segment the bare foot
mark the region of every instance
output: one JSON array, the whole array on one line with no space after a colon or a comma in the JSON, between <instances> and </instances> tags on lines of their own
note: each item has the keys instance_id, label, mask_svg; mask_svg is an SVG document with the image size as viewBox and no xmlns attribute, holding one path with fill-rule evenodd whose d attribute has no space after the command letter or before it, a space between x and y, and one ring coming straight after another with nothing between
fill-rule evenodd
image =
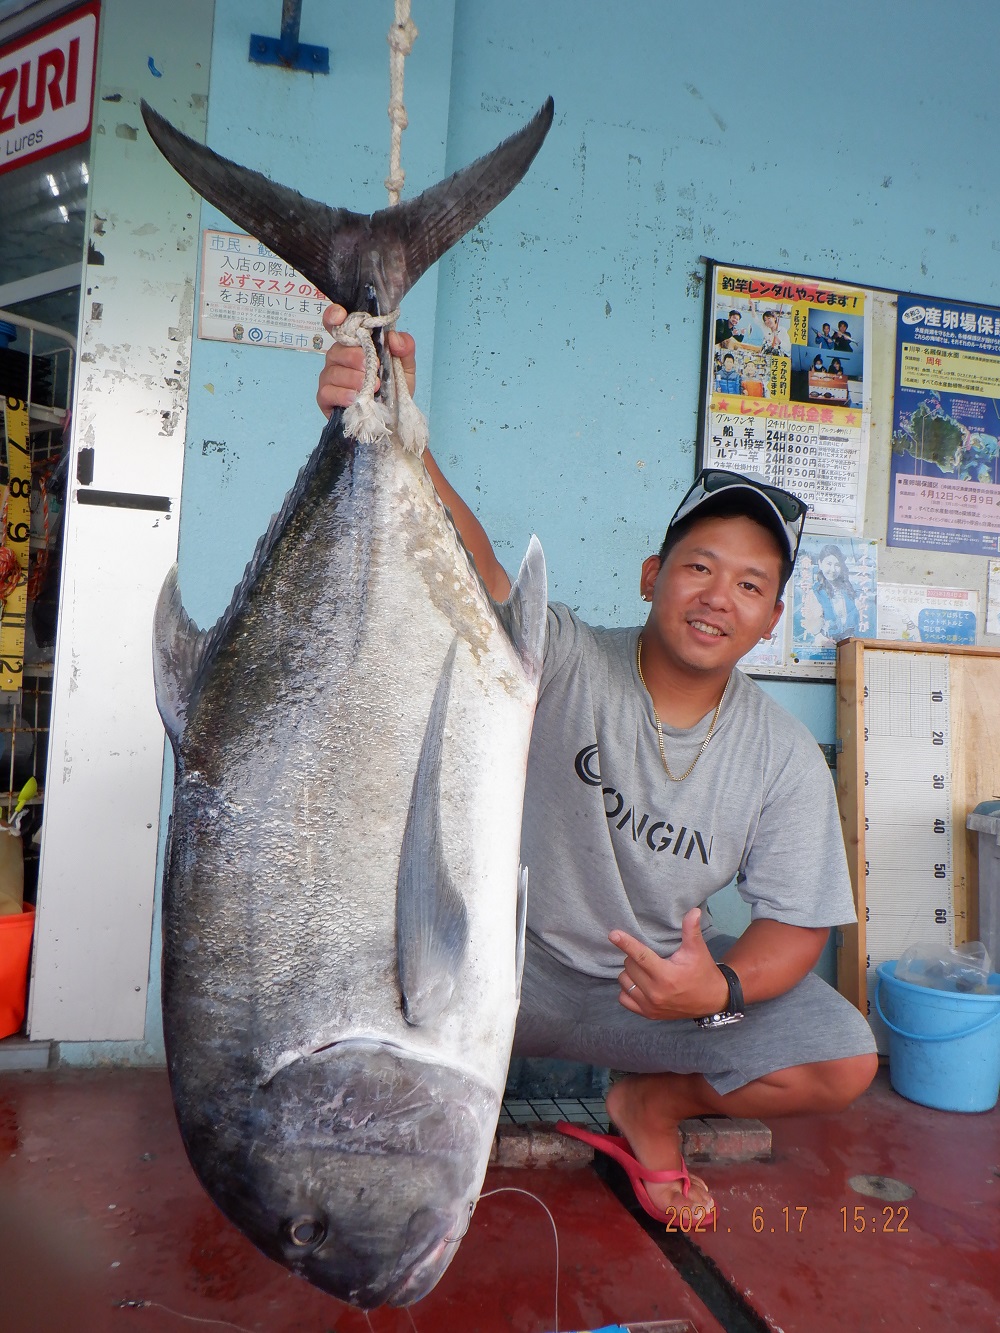
<instances>
[{"instance_id":1,"label":"bare foot","mask_svg":"<svg viewBox=\"0 0 1000 1333\"><path fill-rule=\"evenodd\" d=\"M689 1112L680 1110L671 1096L671 1074L651 1075L634 1075L621 1079L610 1087L606 1099L606 1107L611 1122L627 1140L638 1162L652 1170L680 1170L684 1165L680 1146L679 1123ZM682 1180L665 1183L647 1183L646 1187L653 1203L664 1212L682 1207L703 1208L709 1214L715 1207L715 1202L704 1180L691 1174L689 1194L684 1195Z\"/></svg>"}]
</instances>

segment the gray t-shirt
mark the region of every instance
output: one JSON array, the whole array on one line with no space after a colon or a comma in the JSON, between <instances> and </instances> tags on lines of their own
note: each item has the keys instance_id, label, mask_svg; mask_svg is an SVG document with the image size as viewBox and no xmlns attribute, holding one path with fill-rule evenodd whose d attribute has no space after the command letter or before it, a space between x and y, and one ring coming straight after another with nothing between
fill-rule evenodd
<instances>
[{"instance_id":1,"label":"gray t-shirt","mask_svg":"<svg viewBox=\"0 0 1000 1333\"><path fill-rule=\"evenodd\" d=\"M753 916L810 928L853 922L855 914L833 782L823 757L811 733L737 669L734 673L710 743L691 774L681 782L670 782L662 767L651 700L639 679L636 664L638 628L606 629L588 626L562 604L550 607L544 669L528 764L521 855L529 869L528 930L544 948L568 966L591 975L612 978L621 970L622 954L606 939L610 929L624 929L666 957L679 945L682 916L734 879ZM710 713L690 730L663 726L664 747L671 772L683 774L699 749L711 721Z\"/></svg>"}]
</instances>

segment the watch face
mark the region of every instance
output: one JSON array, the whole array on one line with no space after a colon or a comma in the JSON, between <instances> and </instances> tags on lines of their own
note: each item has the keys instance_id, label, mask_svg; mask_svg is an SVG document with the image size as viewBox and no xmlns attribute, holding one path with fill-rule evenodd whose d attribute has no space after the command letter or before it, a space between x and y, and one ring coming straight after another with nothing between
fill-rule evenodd
<instances>
[{"instance_id":1,"label":"watch face","mask_svg":"<svg viewBox=\"0 0 1000 1333\"><path fill-rule=\"evenodd\" d=\"M697 1026L704 1028L715 1028L733 1024L742 1021L745 1015L741 1012L726 1012L696 1019Z\"/></svg>"}]
</instances>

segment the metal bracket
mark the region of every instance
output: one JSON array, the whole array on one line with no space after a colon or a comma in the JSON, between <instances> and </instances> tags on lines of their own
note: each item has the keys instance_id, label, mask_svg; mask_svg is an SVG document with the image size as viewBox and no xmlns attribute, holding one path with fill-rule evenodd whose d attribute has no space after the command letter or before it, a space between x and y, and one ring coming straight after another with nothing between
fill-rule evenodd
<instances>
[{"instance_id":1,"label":"metal bracket","mask_svg":"<svg viewBox=\"0 0 1000 1333\"><path fill-rule=\"evenodd\" d=\"M329 48L299 43L299 34L302 0L283 0L280 38L268 37L251 33L248 57L250 62L268 65L278 65L290 70L304 71L316 74L329 74Z\"/></svg>"}]
</instances>

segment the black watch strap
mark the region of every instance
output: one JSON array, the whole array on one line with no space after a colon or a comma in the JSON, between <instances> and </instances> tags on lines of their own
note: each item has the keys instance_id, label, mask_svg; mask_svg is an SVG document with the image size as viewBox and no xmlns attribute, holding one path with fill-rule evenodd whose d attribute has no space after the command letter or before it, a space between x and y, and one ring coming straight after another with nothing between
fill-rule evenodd
<instances>
[{"instance_id":1,"label":"black watch strap","mask_svg":"<svg viewBox=\"0 0 1000 1333\"><path fill-rule=\"evenodd\" d=\"M716 964L728 983L729 995L728 1012L743 1015L745 1011L745 1005L741 982L735 971L724 963Z\"/></svg>"},{"instance_id":2,"label":"black watch strap","mask_svg":"<svg viewBox=\"0 0 1000 1333\"><path fill-rule=\"evenodd\" d=\"M712 1028L724 1026L741 1021L745 1015L744 1000L742 986L738 977L734 970L726 964L721 963L717 965L727 983L729 993L727 1006L725 1010L718 1013L697 1018L693 1021L701 1028Z\"/></svg>"}]
</instances>

